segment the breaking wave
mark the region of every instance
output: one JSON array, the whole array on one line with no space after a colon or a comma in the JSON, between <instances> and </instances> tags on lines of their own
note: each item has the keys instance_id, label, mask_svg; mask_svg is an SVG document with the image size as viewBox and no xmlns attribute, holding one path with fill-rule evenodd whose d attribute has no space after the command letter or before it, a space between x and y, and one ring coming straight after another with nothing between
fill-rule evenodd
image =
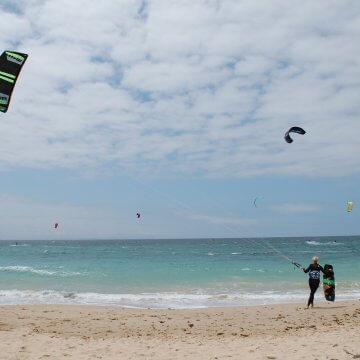
<instances>
[{"instance_id":1,"label":"breaking wave","mask_svg":"<svg viewBox=\"0 0 360 360\"><path fill-rule=\"evenodd\" d=\"M228 294L224 293L213 294L207 293L188 293L170 292L127 294L81 293L66 291L45 290L41 291L29 290L0 290L0 304L69 304L88 305L117 306L135 308L176 308L180 309L189 308L221 307L232 306L240 306L259 305L283 303L298 303L303 301L307 296L306 292L298 290L289 292L271 291L246 292L232 293ZM339 300L346 300L357 299L360 294L359 290L349 290L336 297Z\"/></svg>"},{"instance_id":2,"label":"breaking wave","mask_svg":"<svg viewBox=\"0 0 360 360\"><path fill-rule=\"evenodd\" d=\"M63 277L72 276L87 275L84 273L77 272L55 271L40 269L36 269L32 267L26 266L0 266L0 271L11 272L27 273L31 273L44 276L59 276Z\"/></svg>"},{"instance_id":3,"label":"breaking wave","mask_svg":"<svg viewBox=\"0 0 360 360\"><path fill-rule=\"evenodd\" d=\"M330 242L325 242L311 241L307 241L305 242L309 245L318 246L325 246L323 245L330 246L328 245L332 246L341 245L342 243L334 241Z\"/></svg>"}]
</instances>

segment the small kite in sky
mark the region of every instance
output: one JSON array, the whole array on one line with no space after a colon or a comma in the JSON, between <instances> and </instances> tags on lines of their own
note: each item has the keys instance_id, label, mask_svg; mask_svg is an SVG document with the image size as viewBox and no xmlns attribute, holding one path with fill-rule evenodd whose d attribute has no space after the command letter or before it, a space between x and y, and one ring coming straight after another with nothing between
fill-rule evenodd
<instances>
[{"instance_id":1,"label":"small kite in sky","mask_svg":"<svg viewBox=\"0 0 360 360\"><path fill-rule=\"evenodd\" d=\"M57 229L59 224L57 223L55 223L54 226L55 229Z\"/></svg>"},{"instance_id":2,"label":"small kite in sky","mask_svg":"<svg viewBox=\"0 0 360 360\"><path fill-rule=\"evenodd\" d=\"M353 202L352 201L348 201L347 206L347 212L352 212L353 208Z\"/></svg>"},{"instance_id":3,"label":"small kite in sky","mask_svg":"<svg viewBox=\"0 0 360 360\"><path fill-rule=\"evenodd\" d=\"M139 219L141 216L142 215L138 212L139 213L136 213L137 218Z\"/></svg>"},{"instance_id":4,"label":"small kite in sky","mask_svg":"<svg viewBox=\"0 0 360 360\"><path fill-rule=\"evenodd\" d=\"M254 206L257 207L257 201L264 198L262 197L264 196L259 196L255 197L255 198L253 202Z\"/></svg>"},{"instance_id":5,"label":"small kite in sky","mask_svg":"<svg viewBox=\"0 0 360 360\"><path fill-rule=\"evenodd\" d=\"M285 134L284 138L287 143L292 143L293 141L294 140L290 137L290 133L296 133L302 135L306 134L305 130L299 127L291 127Z\"/></svg>"}]
</instances>

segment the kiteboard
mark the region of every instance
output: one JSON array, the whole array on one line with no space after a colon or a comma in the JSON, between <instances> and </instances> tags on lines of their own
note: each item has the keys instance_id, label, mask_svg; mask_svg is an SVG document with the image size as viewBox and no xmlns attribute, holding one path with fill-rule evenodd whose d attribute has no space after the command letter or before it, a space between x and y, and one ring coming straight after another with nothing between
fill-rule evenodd
<instances>
[{"instance_id":1,"label":"kiteboard","mask_svg":"<svg viewBox=\"0 0 360 360\"><path fill-rule=\"evenodd\" d=\"M335 280L333 266L329 264L325 264L324 266L323 283L323 288L325 297L327 301L335 301Z\"/></svg>"}]
</instances>

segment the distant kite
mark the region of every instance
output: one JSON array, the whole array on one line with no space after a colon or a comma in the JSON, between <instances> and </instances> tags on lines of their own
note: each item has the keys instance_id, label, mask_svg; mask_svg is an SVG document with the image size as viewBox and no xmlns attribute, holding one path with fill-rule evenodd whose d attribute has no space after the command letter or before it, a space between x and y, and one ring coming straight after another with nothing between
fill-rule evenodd
<instances>
[{"instance_id":1,"label":"distant kite","mask_svg":"<svg viewBox=\"0 0 360 360\"><path fill-rule=\"evenodd\" d=\"M141 216L141 214L140 213L136 213L137 218L139 219Z\"/></svg>"},{"instance_id":2,"label":"distant kite","mask_svg":"<svg viewBox=\"0 0 360 360\"><path fill-rule=\"evenodd\" d=\"M57 229L59 224L57 223L55 223L54 226L55 229Z\"/></svg>"},{"instance_id":3,"label":"distant kite","mask_svg":"<svg viewBox=\"0 0 360 360\"><path fill-rule=\"evenodd\" d=\"M262 197L264 196L258 196L254 199L253 203L256 208L257 206L257 201L264 198Z\"/></svg>"},{"instance_id":4,"label":"distant kite","mask_svg":"<svg viewBox=\"0 0 360 360\"><path fill-rule=\"evenodd\" d=\"M290 137L290 133L294 132L295 133L302 135L306 134L305 130L299 127L291 127L285 134L284 138L287 143L292 143L293 141L294 140Z\"/></svg>"},{"instance_id":5,"label":"distant kite","mask_svg":"<svg viewBox=\"0 0 360 360\"><path fill-rule=\"evenodd\" d=\"M0 111L5 113L8 110L12 94L17 80L21 70L28 56L27 54L11 51L4 51L0 57Z\"/></svg>"},{"instance_id":6,"label":"distant kite","mask_svg":"<svg viewBox=\"0 0 360 360\"><path fill-rule=\"evenodd\" d=\"M347 212L352 212L353 208L353 202L351 201L350 200L347 204Z\"/></svg>"}]
</instances>

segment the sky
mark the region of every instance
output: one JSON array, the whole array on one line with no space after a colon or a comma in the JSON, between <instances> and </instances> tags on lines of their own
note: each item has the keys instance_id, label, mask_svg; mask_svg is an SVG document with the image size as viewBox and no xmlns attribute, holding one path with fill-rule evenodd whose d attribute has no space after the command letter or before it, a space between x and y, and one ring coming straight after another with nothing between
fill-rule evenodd
<instances>
[{"instance_id":1,"label":"sky","mask_svg":"<svg viewBox=\"0 0 360 360\"><path fill-rule=\"evenodd\" d=\"M301 2L292 0L104 0L100 1L70 0L2 0L0 4L0 50L14 50L30 54L15 88L9 111L0 115L0 239L97 239L247 237L360 235L360 1L305 0ZM306 135L295 135L292 145L284 142L284 133L293 125L306 129ZM354 212L346 213L347 201L354 201ZM60 223L57 230L52 229L55 222ZM253 203L258 196L257 208Z\"/></svg>"}]
</instances>

